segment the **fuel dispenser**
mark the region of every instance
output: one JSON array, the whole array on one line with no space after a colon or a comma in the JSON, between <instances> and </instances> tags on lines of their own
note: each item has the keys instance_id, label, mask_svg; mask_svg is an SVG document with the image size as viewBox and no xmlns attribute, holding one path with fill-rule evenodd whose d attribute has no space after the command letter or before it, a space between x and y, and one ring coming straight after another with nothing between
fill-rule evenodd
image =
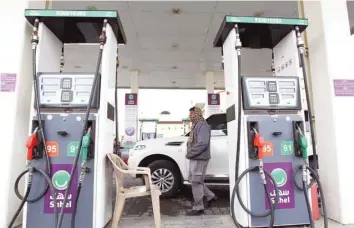
<instances>
[{"instance_id":1,"label":"fuel dispenser","mask_svg":"<svg viewBox=\"0 0 354 228\"><path fill-rule=\"evenodd\" d=\"M114 130L113 124L117 108L117 102L114 106L108 102L108 88L117 78L118 59L116 51L119 43L126 44L126 38L117 11L84 11L62 10L36 10L30 9L25 11L25 17L33 26L32 42L33 64L33 101L31 133L26 142L28 166L17 179L15 185L15 193L22 202L21 206L14 216L8 227L11 228L20 211L24 206L23 227L30 228L69 228L102 228L108 223L112 215L112 189L113 181L112 171L106 160L106 154L112 150ZM74 44L88 43L97 45L98 55L95 72L85 73L61 72L62 47L67 43ZM26 190L23 196L18 187L19 182L24 176L27 180Z\"/></svg>"},{"instance_id":2,"label":"fuel dispenser","mask_svg":"<svg viewBox=\"0 0 354 228\"><path fill-rule=\"evenodd\" d=\"M265 227L303 225L309 225L314 226L311 209L311 202L308 191L313 183L317 182L322 196L322 188L316 170L308 165L308 143L305 134L304 112L306 108L312 118L312 109L309 97L309 90L306 75L304 56L304 47L301 35L308 25L308 19L267 18L226 16L220 28L214 41L214 46L222 49L225 80L228 107L227 111L228 133L228 146L230 158L230 173L231 211L233 219L237 227ZM272 50L272 76L241 76L242 71L241 52L242 47L257 49L267 48ZM313 131L313 123L310 117L312 151L315 163L317 165L316 143ZM322 207L325 219L325 227L328 227L325 203L322 197ZM302 86L302 77L304 81Z\"/></svg>"}]
</instances>

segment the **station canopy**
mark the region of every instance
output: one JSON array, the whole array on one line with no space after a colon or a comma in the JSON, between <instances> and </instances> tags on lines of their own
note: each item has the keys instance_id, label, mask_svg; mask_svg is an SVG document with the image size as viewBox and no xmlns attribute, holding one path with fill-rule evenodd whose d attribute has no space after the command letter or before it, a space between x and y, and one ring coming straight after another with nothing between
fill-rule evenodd
<instances>
[{"instance_id":1,"label":"station canopy","mask_svg":"<svg viewBox=\"0 0 354 228\"><path fill-rule=\"evenodd\" d=\"M214 85L216 89L224 89L224 80L221 59L221 49L213 46L214 39L226 15L242 16L275 17L298 18L298 1L209 1L205 2L171 1L156 2L134 1L108 1L104 2L86 1L52 1L52 9L101 10L117 10L127 38L127 45L121 46L120 51L119 88L130 88L130 72L137 69L139 73L139 88L172 88L195 89L205 89L205 71L214 71ZM98 47L87 43L84 48L76 45L65 45L65 61L64 72L83 72L94 71L98 53ZM243 59L243 75L271 75L271 49L251 50L245 48L242 53ZM32 2L31 8L35 9L36 2Z\"/></svg>"}]
</instances>

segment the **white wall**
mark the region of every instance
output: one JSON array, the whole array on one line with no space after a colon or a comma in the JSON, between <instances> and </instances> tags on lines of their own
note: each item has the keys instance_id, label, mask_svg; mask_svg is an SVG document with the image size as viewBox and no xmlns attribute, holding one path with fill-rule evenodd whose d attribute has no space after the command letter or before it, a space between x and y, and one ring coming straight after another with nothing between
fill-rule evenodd
<instances>
[{"instance_id":1,"label":"white wall","mask_svg":"<svg viewBox=\"0 0 354 228\"><path fill-rule=\"evenodd\" d=\"M2 129L0 132L0 142L4 156L2 158L2 167L3 179L0 190L0 227L6 227L15 211L19 207L20 201L15 195L13 191L13 187L16 176L26 167L25 161L26 155L25 140L28 136L30 109L32 82L31 50L30 37L33 28L28 24L24 16L24 10L28 4L27 0L19 0L17 1L0 1L0 18L2 29L2 34L0 37L0 48L1 52L0 59L0 73L13 73L17 75L16 90L10 93L0 92L0 102L1 106L0 117L0 125ZM16 224L20 222L21 216L20 216ZM23 180L20 187L23 189Z\"/></svg>"}]
</instances>

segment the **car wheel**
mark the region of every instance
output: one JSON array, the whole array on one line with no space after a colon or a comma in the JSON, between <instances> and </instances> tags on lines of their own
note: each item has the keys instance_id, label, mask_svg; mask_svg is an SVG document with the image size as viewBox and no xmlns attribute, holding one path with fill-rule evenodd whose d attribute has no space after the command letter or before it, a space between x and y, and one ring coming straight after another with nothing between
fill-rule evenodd
<instances>
[{"instance_id":1,"label":"car wheel","mask_svg":"<svg viewBox=\"0 0 354 228\"><path fill-rule=\"evenodd\" d=\"M177 166L169 161L165 160L158 160L153 162L148 165L151 171L151 175L152 183L160 188L161 192L161 197L172 197L176 195L180 188L181 184L181 176Z\"/></svg>"}]
</instances>

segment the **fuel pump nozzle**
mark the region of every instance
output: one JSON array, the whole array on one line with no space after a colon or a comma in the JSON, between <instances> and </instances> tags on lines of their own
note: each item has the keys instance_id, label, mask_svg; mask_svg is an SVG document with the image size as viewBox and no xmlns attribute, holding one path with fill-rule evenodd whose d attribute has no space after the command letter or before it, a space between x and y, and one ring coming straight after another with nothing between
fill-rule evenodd
<instances>
[{"instance_id":1,"label":"fuel pump nozzle","mask_svg":"<svg viewBox=\"0 0 354 228\"><path fill-rule=\"evenodd\" d=\"M30 136L26 139L26 143L27 153L27 161L29 162L33 160L37 156L33 156L35 150L38 145L38 141L37 134L38 127L37 127Z\"/></svg>"},{"instance_id":2,"label":"fuel pump nozzle","mask_svg":"<svg viewBox=\"0 0 354 228\"><path fill-rule=\"evenodd\" d=\"M304 196L306 201L307 209L308 214L311 228L315 228L314 221L312 214L312 208L309 197L309 189L317 182L321 197L322 201L322 205L324 217L324 228L328 228L328 223L325 200L323 197L323 191L319 177L314 169L311 168L308 163L308 141L300 125L296 123L296 131L294 136L297 142L297 149L298 151L294 154L298 157L303 157L303 164L299 168L294 174L294 178L293 178L295 186L300 190L304 191ZM296 181L296 175L301 172L302 179L302 187ZM308 181L309 173L311 174L312 178L311 182Z\"/></svg>"},{"instance_id":3,"label":"fuel pump nozzle","mask_svg":"<svg viewBox=\"0 0 354 228\"><path fill-rule=\"evenodd\" d=\"M33 174L37 173L43 176L50 191L50 194L53 199L54 221L54 225L56 225L58 220L58 214L56 197L55 190L50 177L47 172L44 171L31 165L32 160L40 158L38 155L40 148L38 148L39 144L38 135L38 131L41 129L37 127L32 133L25 141L25 145L27 149L27 159L28 165L27 169L20 173L20 175L16 178L14 188L16 196L21 199L21 203L19 207L12 218L7 228L12 228L13 224L14 224L16 219L19 215L26 202L29 203L36 202L37 198L41 197L45 194L47 190L43 191L40 196L33 200L28 200L29 195L31 191L32 186ZM21 195L19 189L19 184L22 177L28 173L27 181L26 186L26 191L23 197Z\"/></svg>"},{"instance_id":4,"label":"fuel pump nozzle","mask_svg":"<svg viewBox=\"0 0 354 228\"><path fill-rule=\"evenodd\" d=\"M259 166L258 164L259 170L259 174L261 179L264 184L266 184L266 177L265 177L263 161L264 155L263 150L264 142L264 138L261 136L260 135L254 127L253 130L255 132L255 136L253 142L254 147L256 147L257 154L257 158L259 161Z\"/></svg>"},{"instance_id":5,"label":"fuel pump nozzle","mask_svg":"<svg viewBox=\"0 0 354 228\"><path fill-rule=\"evenodd\" d=\"M75 200L73 207L73 211L71 221L71 228L75 228L75 221L77 209L78 204L81 191L86 174L90 172L90 169L86 166L87 162L90 158L89 153L89 147L91 143L91 127L89 127L86 133L83 137L82 139L81 156L82 161L81 166L81 170L79 178L79 182L77 188L77 192Z\"/></svg>"},{"instance_id":6,"label":"fuel pump nozzle","mask_svg":"<svg viewBox=\"0 0 354 228\"><path fill-rule=\"evenodd\" d=\"M254 217L266 217L270 216L270 223L268 227L271 228L274 226L275 212L279 199L279 193L278 188L274 179L268 171L264 170L264 166L263 162L264 156L263 149L265 142L264 138L259 134L258 130L254 127L250 127L250 131L254 132L253 139L249 138L249 142L251 142L253 147L252 154L250 154L250 158L255 160L257 159L260 163L256 166L250 167L243 172L236 181L235 186L235 190L232 194L232 202L234 202L236 196L242 208L249 214ZM267 200L270 206L270 210L263 213L256 213L247 208L242 199L240 193L239 186L241 181L245 176L247 174L252 172L256 172L257 170L258 172L263 184L264 190L266 194ZM268 177L274 186L276 197L272 200L270 194L267 185L267 181L266 176ZM236 220L235 224L239 228L243 228Z\"/></svg>"}]
</instances>

